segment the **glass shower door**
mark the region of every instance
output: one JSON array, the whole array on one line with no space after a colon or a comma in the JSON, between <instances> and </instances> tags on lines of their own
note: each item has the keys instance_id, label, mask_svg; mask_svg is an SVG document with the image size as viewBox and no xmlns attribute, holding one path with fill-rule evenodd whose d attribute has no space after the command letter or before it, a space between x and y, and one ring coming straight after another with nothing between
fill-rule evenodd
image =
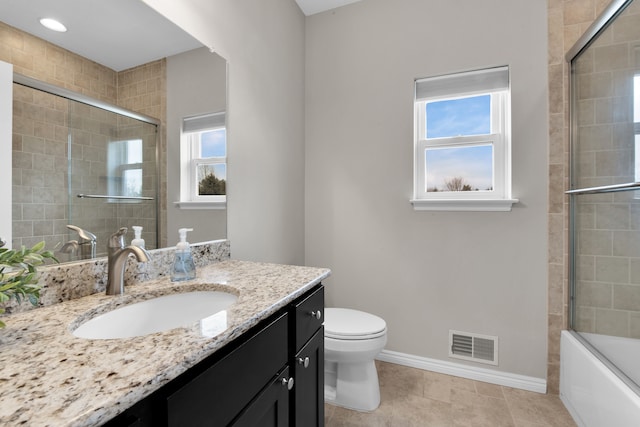
<instances>
[{"instance_id":1,"label":"glass shower door","mask_svg":"<svg viewBox=\"0 0 640 427\"><path fill-rule=\"evenodd\" d=\"M640 339L640 37L627 29L640 26L640 7L631 3L584 48L571 59L571 137L570 210L571 302L571 326L602 355L636 385L640 384L640 373L623 348L632 340Z\"/></svg>"},{"instance_id":2,"label":"glass shower door","mask_svg":"<svg viewBox=\"0 0 640 427\"><path fill-rule=\"evenodd\" d=\"M106 247L109 236L121 227L127 227L129 231L128 240L132 239L132 225L142 226L146 247L151 250L157 247L157 194L156 125L144 122L112 112L74 101L69 101L69 128L68 151L69 155L68 196L69 223L95 236L97 242L96 256L106 255Z\"/></svg>"},{"instance_id":3,"label":"glass shower door","mask_svg":"<svg viewBox=\"0 0 640 427\"><path fill-rule=\"evenodd\" d=\"M23 76L14 76L13 142L12 153L13 158L12 247L31 246L43 240L61 262L71 261L105 255L108 237L121 227L142 226L147 249L157 249L158 223L158 204L157 125L143 119L135 118L136 114L78 95L84 102L70 99L70 92ZM126 240L131 240L133 235L131 230Z\"/></svg>"}]
</instances>

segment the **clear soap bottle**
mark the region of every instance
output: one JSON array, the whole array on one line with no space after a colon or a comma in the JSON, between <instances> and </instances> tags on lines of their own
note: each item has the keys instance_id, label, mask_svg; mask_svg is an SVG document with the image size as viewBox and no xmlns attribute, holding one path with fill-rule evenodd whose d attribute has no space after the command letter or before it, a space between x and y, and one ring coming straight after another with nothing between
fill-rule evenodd
<instances>
[{"instance_id":1,"label":"clear soap bottle","mask_svg":"<svg viewBox=\"0 0 640 427\"><path fill-rule=\"evenodd\" d=\"M131 242L132 245L140 247L144 249L145 247L145 243L144 239L142 239L141 235L143 228L142 226L131 226L134 231L134 238Z\"/></svg>"},{"instance_id":2,"label":"clear soap bottle","mask_svg":"<svg viewBox=\"0 0 640 427\"><path fill-rule=\"evenodd\" d=\"M182 228L178 230L179 232L180 240L176 246L175 257L174 263L171 272L171 281L175 282L178 281L184 281L194 279L196 275L196 268L193 259L190 245L186 240L187 232L194 230L191 228Z\"/></svg>"}]
</instances>

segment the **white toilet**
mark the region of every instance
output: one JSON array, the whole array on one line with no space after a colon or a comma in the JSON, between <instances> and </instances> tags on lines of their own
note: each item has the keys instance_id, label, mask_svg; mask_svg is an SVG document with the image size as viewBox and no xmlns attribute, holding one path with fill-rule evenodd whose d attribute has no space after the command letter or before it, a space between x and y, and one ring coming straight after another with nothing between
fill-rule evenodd
<instances>
[{"instance_id":1,"label":"white toilet","mask_svg":"<svg viewBox=\"0 0 640 427\"><path fill-rule=\"evenodd\" d=\"M378 377L374 359L384 347L387 341L387 335L386 322L380 317L364 312L350 309L338 308L326 308L324 321L325 367L325 402L350 409L367 412L375 410L379 406L380 396Z\"/></svg>"}]
</instances>

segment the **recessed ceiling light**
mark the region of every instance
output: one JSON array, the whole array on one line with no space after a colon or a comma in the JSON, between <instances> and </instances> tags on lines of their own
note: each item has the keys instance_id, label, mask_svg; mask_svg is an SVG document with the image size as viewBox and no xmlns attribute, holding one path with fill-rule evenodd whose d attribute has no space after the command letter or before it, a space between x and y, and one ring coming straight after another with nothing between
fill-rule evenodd
<instances>
[{"instance_id":1,"label":"recessed ceiling light","mask_svg":"<svg viewBox=\"0 0 640 427\"><path fill-rule=\"evenodd\" d=\"M58 32L65 32L68 30L67 29L63 24L56 20L51 18L42 18L41 20L40 18L40 23L45 27L51 30Z\"/></svg>"}]
</instances>

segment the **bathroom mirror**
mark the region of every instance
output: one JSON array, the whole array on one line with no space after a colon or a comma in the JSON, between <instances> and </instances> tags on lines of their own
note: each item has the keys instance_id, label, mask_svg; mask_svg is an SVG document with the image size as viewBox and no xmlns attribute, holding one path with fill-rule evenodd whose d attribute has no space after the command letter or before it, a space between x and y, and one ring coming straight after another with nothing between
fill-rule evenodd
<instances>
[{"instance_id":1,"label":"bathroom mirror","mask_svg":"<svg viewBox=\"0 0 640 427\"><path fill-rule=\"evenodd\" d=\"M155 90L151 96L162 100L157 108L149 108L142 100L139 104L132 95L122 106L120 92L115 105L159 120L157 142L159 149L157 155L159 178L152 183L159 189L160 202L155 221L158 225L147 228L143 233L156 233L148 240L148 248L153 249L164 246L173 241L171 232L176 226L198 229L198 241L226 238L226 210L189 210L176 208L173 203L179 199L180 161L179 157L180 121L174 114L194 115L226 111L226 61L139 0L62 0L54 2L47 0L22 0L18 2L6 2L0 5L0 51L0 61L14 63L14 70L41 79L42 69L29 70L21 51L16 53L15 35L22 33L33 35L80 55L90 63L97 63L92 73L100 73L104 63L120 81L126 81L130 75L129 71L162 61L164 69L159 72L165 80L145 84L161 84L162 90ZM193 81L192 74L181 78L176 71L201 69L199 97L211 99L212 103L201 102L195 103L200 110L190 110L182 105L176 106L172 104L186 104L189 100L179 99L181 90L173 90L174 95L170 96L172 81ZM21 28L21 23L35 13L37 17L53 16L72 24L64 37L74 42L63 41L58 33L49 34L39 29L28 30ZM68 58L60 50L51 54L50 74L74 72L72 66L67 67ZM78 230L65 228L71 217L68 211L64 221L59 221L55 226L68 232L66 241L81 241ZM46 206L37 212L29 212L40 229L54 226L46 223L49 214ZM61 244L60 240L48 242L46 232L20 242L27 246L44 238L49 249ZM2 170L2 186L10 186L18 175L14 169L11 177L8 170ZM105 237L96 243L96 256L104 255L106 248ZM60 83L76 91L83 91L83 84L91 84L79 78L76 87L66 83ZM134 202L126 207L132 218L140 218ZM78 251L71 257L60 257L63 262L87 258ZM141 90L139 82L137 88L119 86L118 92ZM130 227L126 241L133 239L132 224L113 223ZM212 65L201 70L202 57ZM121 147L112 155L121 158L124 152ZM86 210L89 215L94 215L99 207ZM29 227L23 216L21 226ZM73 219L74 223L82 224L83 220ZM35 67L42 67L43 62L37 62ZM93 28L93 33L82 33ZM73 174L69 174L69 181L73 180ZM43 52L42 57L50 55ZM113 210L113 204L107 210Z\"/></svg>"}]
</instances>

